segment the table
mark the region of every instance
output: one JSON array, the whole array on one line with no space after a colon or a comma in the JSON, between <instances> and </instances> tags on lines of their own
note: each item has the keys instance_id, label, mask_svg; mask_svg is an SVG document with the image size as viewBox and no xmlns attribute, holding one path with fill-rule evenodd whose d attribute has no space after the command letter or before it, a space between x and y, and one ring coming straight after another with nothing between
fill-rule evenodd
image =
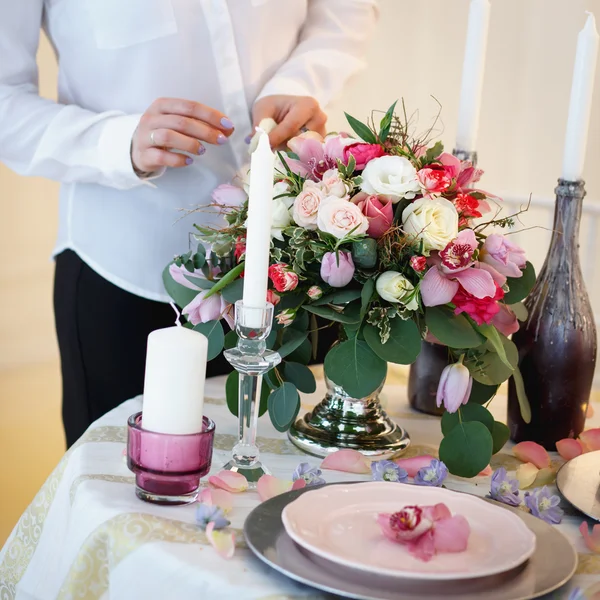
<instances>
[{"instance_id":1,"label":"table","mask_svg":"<svg viewBox=\"0 0 600 600\"><path fill-rule=\"evenodd\" d=\"M188 598L230 600L299 600L305 598L325 600L333 597L291 581L258 561L245 546L242 533L244 518L259 501L255 491L236 495L234 509L230 516L237 540L236 554L229 562L219 557L208 544L204 534L195 524L194 506L163 507L147 504L136 498L133 485L134 480L124 461L127 417L142 408L139 396L124 403L97 421L63 458L21 518L0 554L0 600L96 599L125 600L181 600ZM439 419L413 412L406 403L406 370L393 370L381 396L389 414L406 426L413 440L406 456L435 453L441 439ZM259 423L259 441L264 461L278 477L290 479L295 466L304 461L317 466L321 460L303 454L273 428L266 416ZM236 420L224 405L224 378L207 379L206 413L217 423L213 469L215 473L225 461L235 440ZM579 586L586 589L600 582L600 556L588 553L578 530L582 517L563 500L566 515L560 528L575 546L579 554L579 566L571 587ZM445 484L448 488L484 496L489 492L489 477L479 477L469 480L450 476ZM504 466L510 471L520 465L507 448L493 458L492 468ZM327 471L323 474L328 482L366 479L370 477ZM303 409L312 406L323 397L324 384L319 380L317 393L303 396ZM507 398L498 396L490 407L497 419L504 419ZM600 405L596 404L596 417L588 421L588 427L600 425ZM561 590L554 598L567 598L569 591Z\"/></svg>"}]
</instances>

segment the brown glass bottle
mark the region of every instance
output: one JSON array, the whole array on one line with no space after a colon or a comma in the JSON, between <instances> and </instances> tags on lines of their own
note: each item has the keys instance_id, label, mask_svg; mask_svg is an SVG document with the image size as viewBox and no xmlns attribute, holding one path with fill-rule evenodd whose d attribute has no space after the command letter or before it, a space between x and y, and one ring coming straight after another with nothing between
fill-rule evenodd
<instances>
[{"instance_id":1,"label":"brown glass bottle","mask_svg":"<svg viewBox=\"0 0 600 600\"><path fill-rule=\"evenodd\" d=\"M415 362L411 365L408 383L408 396L411 407L418 411L429 414L440 416L444 413L444 407L437 408L436 403L436 397L437 389L443 369L449 364L448 347L423 341L420 354Z\"/></svg>"},{"instance_id":2,"label":"brown glass bottle","mask_svg":"<svg viewBox=\"0 0 600 600\"><path fill-rule=\"evenodd\" d=\"M575 182L560 180L556 191L556 202L553 232L547 257L534 286L525 303L529 313L528 319L512 338L519 350L519 364L533 416L529 425L522 420L513 379L509 381L508 424L512 440L518 442L526 440L535 441L549 450L555 450L555 443L560 439L578 436L583 429L594 373L597 347L596 330L593 314L580 267L578 236L584 194L584 181Z\"/></svg>"}]
</instances>

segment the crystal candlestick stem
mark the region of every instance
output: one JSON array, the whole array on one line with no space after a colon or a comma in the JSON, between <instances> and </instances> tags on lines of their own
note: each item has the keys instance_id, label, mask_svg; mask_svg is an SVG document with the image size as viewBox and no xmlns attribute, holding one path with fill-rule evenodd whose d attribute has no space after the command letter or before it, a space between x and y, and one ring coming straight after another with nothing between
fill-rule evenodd
<instances>
[{"instance_id":1,"label":"crystal candlestick stem","mask_svg":"<svg viewBox=\"0 0 600 600\"><path fill-rule=\"evenodd\" d=\"M245 306L241 300L235 303L235 330L238 336L237 346L224 352L226 358L239 374L238 405L238 416L239 420L238 441L232 449L232 459L222 468L243 474L251 486L256 483L261 476L270 473L260 461L260 455L256 440L262 382L263 375L282 361L278 352L266 349L266 340L271 331L274 310L272 304L266 303L264 308L253 308Z\"/></svg>"}]
</instances>

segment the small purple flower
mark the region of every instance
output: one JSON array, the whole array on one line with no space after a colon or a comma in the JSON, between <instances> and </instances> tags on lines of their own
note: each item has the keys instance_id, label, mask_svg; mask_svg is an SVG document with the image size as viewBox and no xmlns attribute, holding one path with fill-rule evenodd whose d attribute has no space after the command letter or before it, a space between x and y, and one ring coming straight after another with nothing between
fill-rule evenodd
<instances>
[{"instance_id":1,"label":"small purple flower","mask_svg":"<svg viewBox=\"0 0 600 600\"><path fill-rule=\"evenodd\" d=\"M230 525L230 521L226 519L222 510L217 506L199 503L197 506L196 515L196 522L204 531L210 522L214 522L214 529L217 530L222 529Z\"/></svg>"},{"instance_id":2,"label":"small purple flower","mask_svg":"<svg viewBox=\"0 0 600 600\"><path fill-rule=\"evenodd\" d=\"M433 486L441 487L448 474L448 470L446 466L443 462L433 458L429 466L421 468L414 477L414 483L418 485Z\"/></svg>"},{"instance_id":3,"label":"small purple flower","mask_svg":"<svg viewBox=\"0 0 600 600\"><path fill-rule=\"evenodd\" d=\"M303 478L307 486L312 486L326 483L324 479L321 477L322 471L315 467L311 467L309 463L303 462L298 465L292 476L292 480L295 481Z\"/></svg>"},{"instance_id":4,"label":"small purple flower","mask_svg":"<svg viewBox=\"0 0 600 600\"><path fill-rule=\"evenodd\" d=\"M372 481L385 481L403 483L408 483L408 474L406 470L402 468L392 461L388 460L381 460L379 461L375 461L371 463L372 477Z\"/></svg>"},{"instance_id":5,"label":"small purple flower","mask_svg":"<svg viewBox=\"0 0 600 600\"><path fill-rule=\"evenodd\" d=\"M571 591L568 597L568 600L586 600L586 596L583 591L580 587L576 587L571 590Z\"/></svg>"},{"instance_id":6,"label":"small purple flower","mask_svg":"<svg viewBox=\"0 0 600 600\"><path fill-rule=\"evenodd\" d=\"M558 495L552 495L546 486L541 488L537 488L530 492L526 492L524 496L525 505L529 508L532 514L550 524L560 524L564 511L559 507L560 499Z\"/></svg>"},{"instance_id":7,"label":"small purple flower","mask_svg":"<svg viewBox=\"0 0 600 600\"><path fill-rule=\"evenodd\" d=\"M494 472L491 480L490 497L495 500L505 503L511 506L519 506L521 502L519 495L519 483L517 479L511 479L507 477L507 473L505 468L501 467Z\"/></svg>"}]
</instances>

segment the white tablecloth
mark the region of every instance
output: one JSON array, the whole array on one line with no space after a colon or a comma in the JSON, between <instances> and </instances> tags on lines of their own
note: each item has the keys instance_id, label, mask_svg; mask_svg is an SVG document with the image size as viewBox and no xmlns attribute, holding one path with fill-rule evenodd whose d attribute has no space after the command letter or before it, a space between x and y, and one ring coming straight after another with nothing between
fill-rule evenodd
<instances>
[{"instance_id":1,"label":"white tablecloth","mask_svg":"<svg viewBox=\"0 0 600 600\"><path fill-rule=\"evenodd\" d=\"M236 554L230 562L220 558L208 544L204 534L195 524L194 506L161 507L142 502L134 494L133 478L124 461L127 417L141 409L141 398L136 398L123 404L93 424L80 441L67 453L21 518L0 554L0 600L102 599L119 600L182 600L186 598L233 600L279 600L331 598L310 588L295 583L259 562L245 546L241 529L248 513L260 501L255 491L236 495L234 509L230 518L238 536ZM407 455L435 453L441 439L439 419L415 413L407 406L403 371L389 378L382 397L388 412L408 429L413 443ZM287 441L286 436L275 431L266 416L259 421L259 439L264 461L278 477L289 479L295 467L303 460L317 466L321 460L304 455ZM217 471L226 460L235 439L236 421L224 404L224 378L216 378L207 382L207 414L218 424L212 471ZM600 556L589 554L578 531L582 517L562 501L567 514L559 528L572 542L579 553L579 567L572 584L587 589L600 581ZM489 492L489 476L470 480L448 477L446 487L483 496ZM492 466L514 470L519 463L506 449L493 459ZM356 480L369 477L324 471L327 482ZM492 404L492 411L499 420L505 417L505 399L499 396ZM317 393L304 398L305 407L312 405L323 396L323 386L320 382ZM567 598L569 590L562 590L553 597Z\"/></svg>"}]
</instances>

